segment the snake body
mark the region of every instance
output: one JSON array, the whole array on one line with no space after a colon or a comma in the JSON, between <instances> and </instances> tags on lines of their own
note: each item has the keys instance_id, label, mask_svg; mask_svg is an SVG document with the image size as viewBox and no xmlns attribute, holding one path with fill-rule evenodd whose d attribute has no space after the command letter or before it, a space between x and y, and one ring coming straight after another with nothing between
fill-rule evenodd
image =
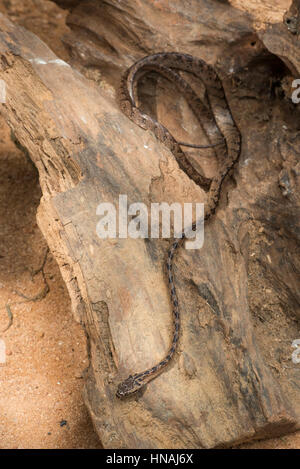
<instances>
[{"instance_id":1,"label":"snake body","mask_svg":"<svg viewBox=\"0 0 300 469\"><path fill-rule=\"evenodd\" d=\"M208 220L215 211L219 201L221 188L224 179L239 157L241 145L241 136L232 116L221 81L214 69L204 61L187 54L173 52L175 53L159 53L143 58L130 67L123 76L118 94L119 106L123 113L136 124L142 128L154 132L157 139L169 148L175 157L181 169L198 185L207 191L207 201L204 212L204 219ZM137 106L134 91L139 79L150 71L155 71L171 81L185 98L202 127L209 142L209 145L195 145L177 141L167 129L152 117L142 112ZM161 373L175 354L179 338L180 322L180 314L173 274L173 258L176 251L183 243L186 235L182 232L180 238L175 239L168 251L166 266L173 313L173 331L171 345L165 357L156 365L142 372L133 374L119 384L116 395L120 397L125 397L137 391ZM198 148L214 147L219 165L219 170L214 178L209 179L195 170L183 151L181 146L190 146ZM205 97L201 99L181 76L177 70L191 73L202 81L206 89ZM197 225L193 222L192 230Z\"/></svg>"}]
</instances>

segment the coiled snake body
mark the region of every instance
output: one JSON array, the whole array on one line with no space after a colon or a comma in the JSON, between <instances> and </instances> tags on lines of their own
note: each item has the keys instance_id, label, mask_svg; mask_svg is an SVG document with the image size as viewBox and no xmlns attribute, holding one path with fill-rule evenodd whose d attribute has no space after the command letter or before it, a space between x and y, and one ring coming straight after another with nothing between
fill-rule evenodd
<instances>
[{"instance_id":1,"label":"coiled snake body","mask_svg":"<svg viewBox=\"0 0 300 469\"><path fill-rule=\"evenodd\" d=\"M204 219L208 220L215 211L218 203L223 180L239 157L241 145L241 136L232 116L229 106L226 99L222 83L214 69L202 60L184 53L158 53L141 59L128 69L122 78L118 96L119 106L126 116L143 129L153 131L157 139L171 150L179 165L194 182L207 191L207 201L204 212ZM164 126L148 115L144 113L137 107L134 92L135 87L139 79L148 71L156 71L172 82L184 96L200 123L209 141L209 145L193 145L182 142L178 142ZM173 258L177 248L183 244L186 235L182 233L180 238L176 239L169 248L166 265L173 313L173 330L171 346L163 360L156 365L142 372L131 375L119 385L116 393L117 397L125 397L137 391L160 373L167 365L174 355L179 340L180 318L179 309L172 269ZM195 170L182 150L180 146L190 146L198 148L214 147L219 165L217 174L212 180L205 177ZM201 100L188 83L174 70L180 70L191 73L202 81L206 88L205 98ZM195 229L195 222L191 228Z\"/></svg>"}]
</instances>

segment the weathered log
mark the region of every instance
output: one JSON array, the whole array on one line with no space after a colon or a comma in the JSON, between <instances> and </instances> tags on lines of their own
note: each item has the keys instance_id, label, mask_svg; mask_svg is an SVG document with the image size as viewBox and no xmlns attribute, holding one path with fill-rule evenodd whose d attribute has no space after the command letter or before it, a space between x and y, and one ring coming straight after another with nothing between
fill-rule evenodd
<instances>
[{"instance_id":1,"label":"weathered log","mask_svg":"<svg viewBox=\"0 0 300 469\"><path fill-rule=\"evenodd\" d=\"M75 318L83 324L88 337L90 364L86 378L85 400L104 447L190 448L223 446L255 438L278 435L297 429L300 420L299 367L290 360L292 340L298 337L300 299L297 284L300 267L294 252L299 248L299 184L296 159L299 146L299 110L281 84L294 73L258 37L248 16L221 2L195 2L194 13L182 11L180 1L174 3L172 12L166 7L160 17L153 2L144 1L144 12L138 11L137 2L88 2L76 2L68 23L76 25L77 43L69 36L66 40L83 67L102 65L101 72L106 81L116 86L121 70L143 55L161 50L181 50L203 58L219 67L233 114L243 136L242 154L236 168L224 187L218 212L205 228L205 244L201 251L180 250L176 259L175 274L182 315L182 330L179 351L169 367L142 392L123 401L115 397L116 385L131 372L141 371L160 360L168 348L171 328L171 310L163 266L169 241L158 239L101 239L96 236L97 206L100 202L117 203L119 194L126 194L129 202L205 202L206 195L179 168L172 154L151 135L131 123L117 108L113 87L97 85L57 58L37 37L12 24L4 17L0 17L0 78L6 82L7 99L0 109L19 142L26 148L38 169L43 194L38 215L39 224L58 263L70 294ZM150 110L156 98L156 112L160 120L182 137L195 138L195 123L185 104L164 81L146 77L140 92ZM207 152L198 164L210 177L216 169L213 153ZM174 119L174 102L181 117ZM197 153L192 149L189 156L196 162Z\"/></svg>"}]
</instances>

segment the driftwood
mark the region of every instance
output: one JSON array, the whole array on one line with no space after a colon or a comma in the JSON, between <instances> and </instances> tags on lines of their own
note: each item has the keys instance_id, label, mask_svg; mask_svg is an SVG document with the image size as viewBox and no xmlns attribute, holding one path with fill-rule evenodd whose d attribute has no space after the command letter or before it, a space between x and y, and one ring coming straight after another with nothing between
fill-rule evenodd
<instances>
[{"instance_id":1,"label":"driftwood","mask_svg":"<svg viewBox=\"0 0 300 469\"><path fill-rule=\"evenodd\" d=\"M62 61L34 35L0 17L0 77L6 83L6 103L1 105L1 112L21 145L27 150L38 170L43 194L38 213L38 222L59 265L70 294L75 318L82 323L87 333L90 361L86 376L85 400L102 443L107 448L171 448L220 447L251 439L284 434L300 427L299 366L291 361L292 341L299 338L299 255L299 162L299 106L291 102L292 80L300 74L298 36L291 33L284 23L256 31L249 15L233 8L226 2L194 0L185 12L182 0L173 1L171 10L149 0L143 1L143 12L138 1L121 2L111 1L56 2L71 9L67 22L73 30L65 40L73 55L73 67ZM168 368L143 391L125 400L116 399L116 385L131 372L141 371L160 360L168 349L171 327L171 310L163 265L170 240L152 239L101 239L96 235L97 207L100 202L117 202L120 194L126 194L129 202L205 202L205 193L180 170L172 154L150 134L137 127L120 112L116 104L115 90L121 73L139 57L163 50L179 50L201 57L217 67L223 80L229 103L243 138L242 155L224 186L218 212L205 227L205 244L200 251L180 250L175 263L175 275L182 316L182 331L178 353ZM181 140L200 142L201 135L186 104L168 84L152 74L144 78L139 93L146 109L154 113ZM190 157L210 178L217 168L210 149L200 158L196 150L189 150ZM83 72L100 69L102 78L96 83L79 73L75 66Z\"/></svg>"}]
</instances>

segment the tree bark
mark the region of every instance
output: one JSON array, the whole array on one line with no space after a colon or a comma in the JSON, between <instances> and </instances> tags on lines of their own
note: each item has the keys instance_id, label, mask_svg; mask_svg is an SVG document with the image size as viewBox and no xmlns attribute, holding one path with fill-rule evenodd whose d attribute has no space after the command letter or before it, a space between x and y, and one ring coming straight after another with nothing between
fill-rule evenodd
<instances>
[{"instance_id":1,"label":"tree bark","mask_svg":"<svg viewBox=\"0 0 300 469\"><path fill-rule=\"evenodd\" d=\"M137 1L120 3L112 0L103 2L75 2L67 23L74 29L65 40L72 50L74 67L57 58L36 36L0 17L0 77L6 84L7 97L1 111L18 141L28 152L38 170L43 195L38 212L38 222L58 263L70 294L75 318L83 324L88 338L90 364L86 374L85 400L102 443L107 448L201 448L226 446L246 440L284 434L300 427L299 366L291 361L291 342L299 336L299 255L299 164L296 159L299 152L299 107L290 101L291 82L299 68L299 54L296 44L297 38L282 24L257 32L249 16L223 2L192 2L191 10L183 10L181 1L174 1L172 9L145 0L142 12ZM178 352L168 368L142 392L121 401L115 395L117 384L131 372L141 371L157 363L168 349L171 330L171 309L164 268L169 239L100 239L96 234L98 204L102 202L118 203L120 193L128 196L128 203L143 202L149 207L151 202L206 202L206 194L180 170L171 152L161 145L152 134L137 127L120 112L116 103L115 90L121 72L137 58L162 50L177 50L201 57L217 67L222 78L229 103L243 139L242 153L238 163L223 187L218 211L205 227L205 244L200 251L180 250L175 261L175 276L182 318L182 331ZM185 103L165 81L151 75L143 80L139 95L146 105L173 132L189 141L195 137L195 122ZM189 150L189 157L210 177L217 168L213 153L208 151L200 158L195 150ZM82 71L100 66L102 78L98 84L78 72L75 65ZM281 39L286 47L279 52Z\"/></svg>"}]
</instances>

